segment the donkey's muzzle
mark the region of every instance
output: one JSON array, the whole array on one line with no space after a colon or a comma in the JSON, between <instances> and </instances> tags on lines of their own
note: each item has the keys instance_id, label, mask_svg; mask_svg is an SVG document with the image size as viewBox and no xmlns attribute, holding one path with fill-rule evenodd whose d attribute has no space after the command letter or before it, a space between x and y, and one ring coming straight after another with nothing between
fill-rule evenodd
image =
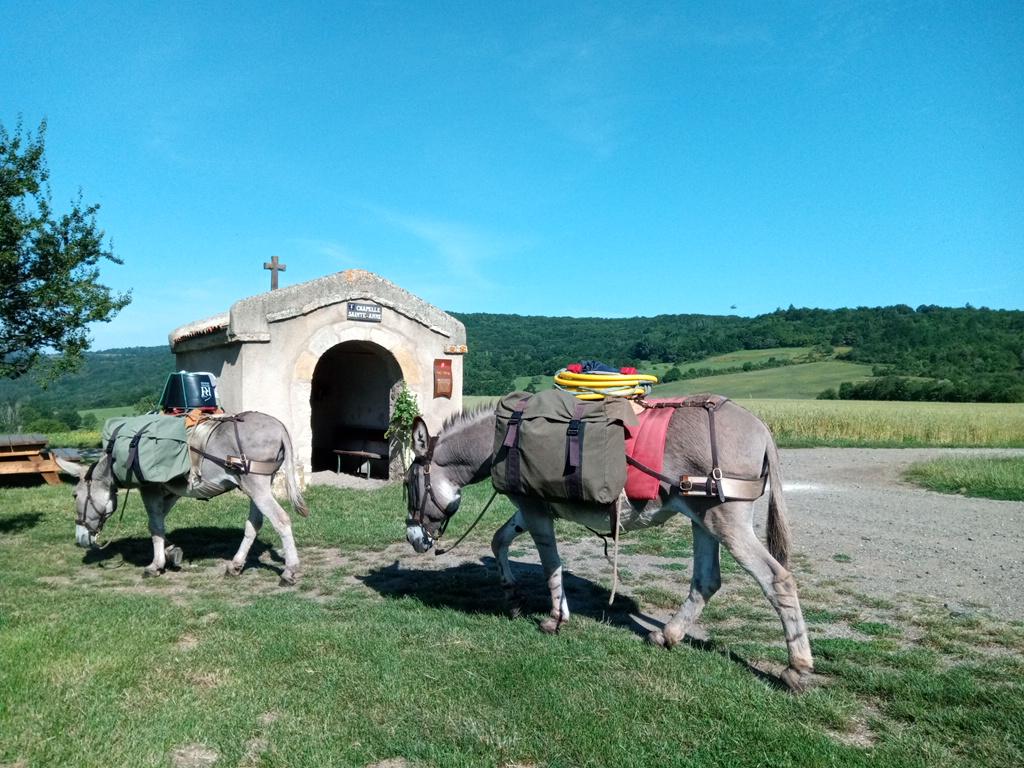
<instances>
[{"instance_id":1,"label":"donkey's muzzle","mask_svg":"<svg viewBox=\"0 0 1024 768\"><path fill-rule=\"evenodd\" d=\"M76 525L75 534L75 538L77 546L85 548L90 548L94 546L96 537L92 534L83 526L79 524L80 525Z\"/></svg>"},{"instance_id":2,"label":"donkey's muzzle","mask_svg":"<svg viewBox=\"0 0 1024 768\"><path fill-rule=\"evenodd\" d=\"M425 553L434 545L434 539L427 534L421 525L409 523L407 525L407 540L418 553Z\"/></svg>"}]
</instances>

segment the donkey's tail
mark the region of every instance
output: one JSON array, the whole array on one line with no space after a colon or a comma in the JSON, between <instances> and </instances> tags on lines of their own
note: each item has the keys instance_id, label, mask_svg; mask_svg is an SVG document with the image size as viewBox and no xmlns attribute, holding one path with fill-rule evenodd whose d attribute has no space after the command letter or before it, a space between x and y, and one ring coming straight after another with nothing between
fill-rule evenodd
<instances>
[{"instance_id":1,"label":"donkey's tail","mask_svg":"<svg viewBox=\"0 0 1024 768\"><path fill-rule=\"evenodd\" d=\"M309 511L298 485L292 445L288 431L284 428L282 440L284 448L284 460L283 467L285 474L285 480L288 498L295 510L304 517L308 517Z\"/></svg>"},{"instance_id":2,"label":"donkey's tail","mask_svg":"<svg viewBox=\"0 0 1024 768\"><path fill-rule=\"evenodd\" d=\"M769 434L768 443L765 453L765 459L767 464L770 488L766 537L768 550L774 558L785 568L788 564L791 534L787 518L787 512L782 490L782 483L779 454L773 438Z\"/></svg>"}]
</instances>

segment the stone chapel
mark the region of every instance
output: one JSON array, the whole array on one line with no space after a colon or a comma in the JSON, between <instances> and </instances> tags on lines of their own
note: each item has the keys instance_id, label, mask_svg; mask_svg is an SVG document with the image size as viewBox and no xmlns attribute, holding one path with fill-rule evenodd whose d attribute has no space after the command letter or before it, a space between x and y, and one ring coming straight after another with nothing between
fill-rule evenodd
<instances>
[{"instance_id":1,"label":"stone chapel","mask_svg":"<svg viewBox=\"0 0 1024 768\"><path fill-rule=\"evenodd\" d=\"M462 410L463 356L467 351L465 328L458 320L377 275L361 270L348 270L234 302L228 312L181 326L168 336L179 369L214 373L219 403L230 413L255 410L275 416L289 429L298 465L303 475L324 470L357 472L383 479L399 477L402 459L384 437L402 382L416 397L419 408L432 431L438 430L445 418Z\"/></svg>"}]
</instances>

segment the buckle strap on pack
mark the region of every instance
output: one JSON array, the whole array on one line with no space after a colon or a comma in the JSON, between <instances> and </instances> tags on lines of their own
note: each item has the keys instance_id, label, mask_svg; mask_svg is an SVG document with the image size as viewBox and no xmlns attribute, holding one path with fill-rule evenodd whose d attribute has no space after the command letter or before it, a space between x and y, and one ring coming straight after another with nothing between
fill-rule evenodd
<instances>
[{"instance_id":1,"label":"buckle strap on pack","mask_svg":"<svg viewBox=\"0 0 1024 768\"><path fill-rule=\"evenodd\" d=\"M569 423L566 434L566 469L565 478L567 497L571 500L583 500L583 458L582 443L586 424L581 420L585 410L585 404L580 402L575 405L574 417Z\"/></svg>"},{"instance_id":2,"label":"buckle strap on pack","mask_svg":"<svg viewBox=\"0 0 1024 768\"><path fill-rule=\"evenodd\" d=\"M717 490L717 494L721 502L725 502L726 498L722 483L722 472L719 465L716 433L715 424L715 411L723 404L724 400L716 402L708 399L704 404L708 414L712 470L707 482L707 491L708 495L712 495L712 480L716 480Z\"/></svg>"},{"instance_id":3,"label":"buckle strap on pack","mask_svg":"<svg viewBox=\"0 0 1024 768\"><path fill-rule=\"evenodd\" d=\"M520 460L521 462L521 453L519 448L520 426L529 398L525 397L519 401L510 417L502 445L507 449L506 474L506 486L513 492L522 492Z\"/></svg>"},{"instance_id":4,"label":"buckle strap on pack","mask_svg":"<svg viewBox=\"0 0 1024 768\"><path fill-rule=\"evenodd\" d=\"M683 475L676 479L654 470L631 457L627 456L627 462L641 471L654 477L667 485L673 491L683 496L717 496L720 500L753 501L761 497L767 484L768 476L766 472L758 478L749 479L726 477L718 470L707 476L695 476Z\"/></svg>"},{"instance_id":5,"label":"buckle strap on pack","mask_svg":"<svg viewBox=\"0 0 1024 768\"><path fill-rule=\"evenodd\" d=\"M124 426L123 422L115 427L109 439L105 448L105 452L107 456L112 458L116 439L119 433Z\"/></svg>"},{"instance_id":6,"label":"buckle strap on pack","mask_svg":"<svg viewBox=\"0 0 1024 768\"><path fill-rule=\"evenodd\" d=\"M147 423L130 440L126 468L126 483L131 483L133 473L137 478L140 483L147 481L143 474L139 461L139 447L142 437L149 427Z\"/></svg>"}]
</instances>

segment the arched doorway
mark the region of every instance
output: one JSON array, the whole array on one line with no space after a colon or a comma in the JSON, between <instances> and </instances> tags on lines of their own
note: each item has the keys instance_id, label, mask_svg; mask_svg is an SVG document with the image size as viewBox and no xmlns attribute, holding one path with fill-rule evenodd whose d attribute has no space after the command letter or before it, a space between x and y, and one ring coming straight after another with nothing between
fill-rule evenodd
<instances>
[{"instance_id":1,"label":"arched doorway","mask_svg":"<svg viewBox=\"0 0 1024 768\"><path fill-rule=\"evenodd\" d=\"M340 466L342 472L355 472L382 479L388 479L391 459L384 433L388 427L392 408L402 376L401 369L394 357L384 348L368 341L347 341L330 348L320 358L313 373L310 398L312 438L311 471L336 470Z\"/></svg>"}]
</instances>

